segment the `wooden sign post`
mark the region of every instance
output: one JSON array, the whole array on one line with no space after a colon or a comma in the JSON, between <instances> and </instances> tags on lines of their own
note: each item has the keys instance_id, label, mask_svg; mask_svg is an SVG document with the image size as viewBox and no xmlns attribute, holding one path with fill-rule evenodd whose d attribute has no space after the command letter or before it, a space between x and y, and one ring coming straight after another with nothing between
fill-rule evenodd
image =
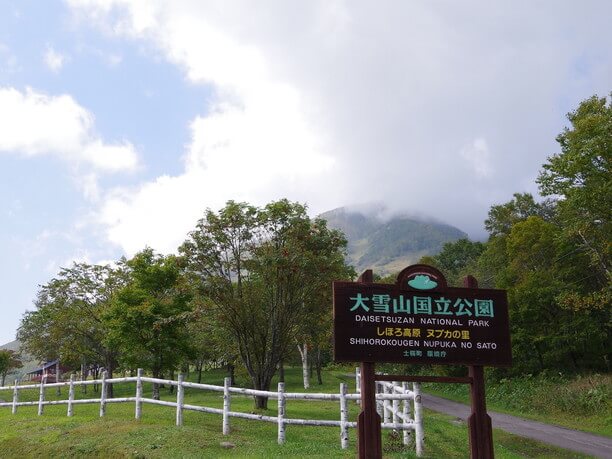
<instances>
[{"instance_id":1,"label":"wooden sign post","mask_svg":"<svg viewBox=\"0 0 612 459\"><path fill-rule=\"evenodd\" d=\"M359 414L357 424L359 457L371 459L382 457L381 429L381 420L376 408L376 399L375 362L361 362L361 380L360 378L361 404L362 410ZM359 277L358 282L365 283L372 283L373 275L371 270L367 270Z\"/></svg>"},{"instance_id":2,"label":"wooden sign post","mask_svg":"<svg viewBox=\"0 0 612 459\"><path fill-rule=\"evenodd\" d=\"M469 438L470 448L470 458L487 459L494 457L491 419L486 410L486 400L484 376L484 368L480 365L470 365L468 368L468 375L471 380L470 394L471 404L471 413L468 419ZM464 287L473 289L478 288L477 280L472 276L467 276L464 280Z\"/></svg>"},{"instance_id":3,"label":"wooden sign post","mask_svg":"<svg viewBox=\"0 0 612 459\"><path fill-rule=\"evenodd\" d=\"M440 271L428 265L412 265L400 272L395 285L373 283L372 270L365 271L356 282L333 282L334 307L334 360L344 362L361 362L361 380L362 410L358 419L358 445L360 458L382 458L380 427L380 417L376 412L375 388L376 380L467 383L471 385L472 412L468 420L471 457L480 459L493 458L491 421L486 412L484 377L484 365L511 366L511 353L506 292L502 290L478 289L476 280L470 275L465 279L463 288L449 287ZM376 362L388 362L418 364L466 364L469 369L469 377L449 377L390 375L375 375Z\"/></svg>"}]
</instances>

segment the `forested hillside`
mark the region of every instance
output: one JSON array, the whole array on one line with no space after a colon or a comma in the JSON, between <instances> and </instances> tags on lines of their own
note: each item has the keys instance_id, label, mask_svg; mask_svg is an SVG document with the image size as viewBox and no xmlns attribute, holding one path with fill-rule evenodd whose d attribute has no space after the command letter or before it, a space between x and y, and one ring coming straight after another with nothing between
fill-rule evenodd
<instances>
[{"instance_id":1,"label":"forested hillside","mask_svg":"<svg viewBox=\"0 0 612 459\"><path fill-rule=\"evenodd\" d=\"M335 209L321 214L321 218L325 219L330 227L341 231L346 235L348 242L348 261L359 272L371 268L381 275L389 274L416 262L419 258L425 255L435 255L441 250L444 243L466 237L465 233L452 226L432 221L427 221L400 215L384 218L379 216L384 209L380 206L371 206L366 210L353 210L344 207Z\"/></svg>"}]
</instances>

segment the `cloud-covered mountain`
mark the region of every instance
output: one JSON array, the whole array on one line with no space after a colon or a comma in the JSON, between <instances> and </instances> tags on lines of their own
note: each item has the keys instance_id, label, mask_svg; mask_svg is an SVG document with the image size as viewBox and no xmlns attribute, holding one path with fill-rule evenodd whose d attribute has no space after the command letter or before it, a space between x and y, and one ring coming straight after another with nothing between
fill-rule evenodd
<instances>
[{"instance_id":1,"label":"cloud-covered mountain","mask_svg":"<svg viewBox=\"0 0 612 459\"><path fill-rule=\"evenodd\" d=\"M444 243L467 237L466 233L452 226L418 217L402 215L385 215L385 209L379 206L369 206L358 209L342 207L321 214L331 228L342 230L348 239L348 260L359 273L369 268L382 275L396 273L408 265L416 263L422 256L438 254Z\"/></svg>"}]
</instances>

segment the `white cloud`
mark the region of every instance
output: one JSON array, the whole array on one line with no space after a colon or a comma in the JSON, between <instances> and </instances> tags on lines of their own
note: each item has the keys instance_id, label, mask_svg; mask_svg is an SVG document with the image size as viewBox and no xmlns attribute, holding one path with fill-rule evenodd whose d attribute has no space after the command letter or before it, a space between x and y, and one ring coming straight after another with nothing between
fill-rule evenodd
<instances>
[{"instance_id":1,"label":"white cloud","mask_svg":"<svg viewBox=\"0 0 612 459\"><path fill-rule=\"evenodd\" d=\"M129 142L110 144L106 143L95 134L94 127L94 117L90 112L81 106L69 95L50 96L28 88L24 93L9 87L0 88L0 152L21 154L29 157L47 154L53 155L74 165L87 165L97 172L113 172L133 170L137 167L138 159L135 149Z\"/></svg>"},{"instance_id":2,"label":"white cloud","mask_svg":"<svg viewBox=\"0 0 612 459\"><path fill-rule=\"evenodd\" d=\"M63 65L67 62L68 58L63 54L57 51L50 46L48 46L45 52L44 57L44 61L47 66L52 72L57 73L62 69Z\"/></svg>"},{"instance_id":3,"label":"white cloud","mask_svg":"<svg viewBox=\"0 0 612 459\"><path fill-rule=\"evenodd\" d=\"M293 145L293 139L308 139L296 129L299 123L289 123L284 131L278 133L274 124L270 122L268 109L274 112L274 107L250 106L250 110L257 110L255 115L239 109L230 109L205 118L197 118L192 124L192 142L187 151L184 174L176 177L163 176L134 190L116 190L108 196L100 214L101 222L107 226L109 239L118 244L130 255L148 245L164 252L173 251L191 229L206 207L220 208L227 199L245 200L260 204L285 196L269 184L282 182L284 191L308 182L315 188L322 185L321 178L327 176L333 164L330 158L317 152L316 148L307 142L299 146Z\"/></svg>"},{"instance_id":4,"label":"white cloud","mask_svg":"<svg viewBox=\"0 0 612 459\"><path fill-rule=\"evenodd\" d=\"M612 74L611 32L606 22L612 6L593 3L559 5L555 2L494 4L484 1L453 3L311 1L303 3L271 1L265 7L253 2L229 2L113 0L67 0L76 13L99 26L107 33L140 41L182 69L190 83L212 86L215 96L206 113L192 121L192 142L185 153L183 174L159 178L134 189L111 192L101 212L110 238L132 253L146 243L163 250L173 250L206 206L217 207L230 197L258 203L281 196L308 201L316 212L351 202L382 201L392 209L405 209L443 219L477 235L490 204L509 199L514 191L535 191L533 180L541 164L557 148L553 140L563 125L563 113L594 92L607 93ZM578 85L572 71L575 62L586 54L597 57L597 66L586 65Z\"/></svg>"},{"instance_id":5,"label":"white cloud","mask_svg":"<svg viewBox=\"0 0 612 459\"><path fill-rule=\"evenodd\" d=\"M491 164L491 155L485 138L476 138L473 142L463 148L460 152L461 156L468 162L477 176L481 178L490 178L493 172Z\"/></svg>"}]
</instances>

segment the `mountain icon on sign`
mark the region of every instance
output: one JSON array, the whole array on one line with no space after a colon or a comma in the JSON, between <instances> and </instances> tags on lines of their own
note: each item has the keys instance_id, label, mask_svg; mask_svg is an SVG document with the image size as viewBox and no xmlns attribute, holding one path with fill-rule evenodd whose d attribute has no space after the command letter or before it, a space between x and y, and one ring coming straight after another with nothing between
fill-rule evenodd
<instances>
[{"instance_id":1,"label":"mountain icon on sign","mask_svg":"<svg viewBox=\"0 0 612 459\"><path fill-rule=\"evenodd\" d=\"M414 278L408 281L408 285L413 288L421 290L430 290L437 287L438 283L433 280L427 275L416 275Z\"/></svg>"}]
</instances>

